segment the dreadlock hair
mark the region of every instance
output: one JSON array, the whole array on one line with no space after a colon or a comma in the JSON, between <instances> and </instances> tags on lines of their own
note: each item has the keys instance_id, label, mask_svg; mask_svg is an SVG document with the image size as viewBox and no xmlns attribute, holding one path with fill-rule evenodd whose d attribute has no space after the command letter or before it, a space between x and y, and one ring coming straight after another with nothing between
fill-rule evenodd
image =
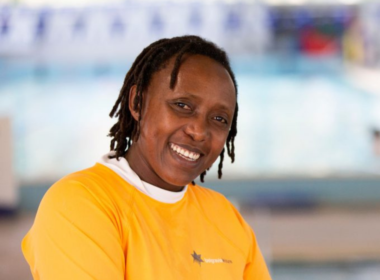
<instances>
[{"instance_id":1,"label":"dreadlock hair","mask_svg":"<svg viewBox=\"0 0 380 280\"><path fill-rule=\"evenodd\" d=\"M236 94L237 96L237 85L234 74L231 69L228 58L225 52L213 43L197 36L182 36L169 39L162 39L155 42L144 49L137 57L125 77L124 82L119 95L109 115L119 119L112 127L108 136L112 138L110 145L110 149L115 151L115 158L123 157L132 143L138 139L140 131L140 125L143 102L143 92L147 89L153 74L166 67L168 60L175 56L174 66L171 73L170 89L174 89L182 59L185 54L195 55L196 54L206 56L221 64L228 72L234 84ZM238 105L237 102L230 130L226 140L227 153L233 163L235 159L235 150L234 141L237 134L237 125ZM129 95L131 87L136 85L136 96L133 102L133 109L140 112L138 122L133 118L129 109ZM218 167L218 178L222 178L222 171L225 149L223 148L220 155L220 161ZM199 175L202 183L209 168Z\"/></svg>"}]
</instances>

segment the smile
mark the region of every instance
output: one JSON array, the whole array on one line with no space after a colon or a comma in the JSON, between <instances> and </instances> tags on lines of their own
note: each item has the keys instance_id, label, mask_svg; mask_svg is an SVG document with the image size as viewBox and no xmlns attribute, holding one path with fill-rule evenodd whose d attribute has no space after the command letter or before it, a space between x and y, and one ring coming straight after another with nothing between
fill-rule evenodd
<instances>
[{"instance_id":1,"label":"smile","mask_svg":"<svg viewBox=\"0 0 380 280\"><path fill-rule=\"evenodd\" d=\"M183 158L190 161L196 161L200 156L200 154L198 153L189 151L179 146L172 143L170 143L170 148L177 154Z\"/></svg>"}]
</instances>

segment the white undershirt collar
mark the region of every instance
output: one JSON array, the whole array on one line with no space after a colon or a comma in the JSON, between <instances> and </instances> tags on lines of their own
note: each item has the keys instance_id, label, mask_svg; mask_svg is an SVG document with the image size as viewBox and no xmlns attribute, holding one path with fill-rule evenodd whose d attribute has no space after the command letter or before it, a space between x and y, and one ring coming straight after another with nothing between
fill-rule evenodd
<instances>
[{"instance_id":1,"label":"white undershirt collar","mask_svg":"<svg viewBox=\"0 0 380 280\"><path fill-rule=\"evenodd\" d=\"M156 200L165 203L175 203L181 200L185 194L187 190L188 186L185 186L183 190L179 192L174 192L163 189L143 181L139 177L131 168L125 158L121 156L118 160L115 158L109 158L110 155L114 155L115 152L111 151L102 157L99 161L99 163L111 169L126 181L133 186L143 193Z\"/></svg>"}]
</instances>

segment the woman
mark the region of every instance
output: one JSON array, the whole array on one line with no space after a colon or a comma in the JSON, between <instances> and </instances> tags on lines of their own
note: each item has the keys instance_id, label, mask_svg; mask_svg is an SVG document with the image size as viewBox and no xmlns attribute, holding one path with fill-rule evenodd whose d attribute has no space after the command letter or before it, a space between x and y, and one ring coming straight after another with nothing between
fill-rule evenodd
<instances>
[{"instance_id":1,"label":"woman","mask_svg":"<svg viewBox=\"0 0 380 280\"><path fill-rule=\"evenodd\" d=\"M232 205L220 194L195 184L194 179L200 175L202 183L206 172L219 156L219 177L221 177L225 146L229 157L234 161L234 143L238 108L236 82L225 52L209 42L194 35L160 40L145 48L135 61L126 76L123 87L110 115L119 119L111 129L111 152L103 157L96 165L88 169L66 176L51 187L41 202L34 224L22 243L23 252L30 266L34 279L82 279L222 279L271 279L252 231Z\"/></svg>"}]
</instances>

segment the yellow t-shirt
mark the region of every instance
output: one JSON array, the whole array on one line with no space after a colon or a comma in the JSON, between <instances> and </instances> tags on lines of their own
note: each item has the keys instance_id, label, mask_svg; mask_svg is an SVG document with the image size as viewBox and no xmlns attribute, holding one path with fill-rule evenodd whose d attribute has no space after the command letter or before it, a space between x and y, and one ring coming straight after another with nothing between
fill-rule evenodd
<instances>
[{"instance_id":1,"label":"yellow t-shirt","mask_svg":"<svg viewBox=\"0 0 380 280\"><path fill-rule=\"evenodd\" d=\"M252 230L225 197L214 191L198 186L189 186L183 198L175 203L164 203L156 200L141 192L107 167L97 163L94 167L66 176L51 187L41 201L34 224L22 242L22 249L25 257L30 266L34 279L47 280L119 280L126 279L131 280L226 279L252 279L269 280L270 276Z\"/></svg>"}]
</instances>

